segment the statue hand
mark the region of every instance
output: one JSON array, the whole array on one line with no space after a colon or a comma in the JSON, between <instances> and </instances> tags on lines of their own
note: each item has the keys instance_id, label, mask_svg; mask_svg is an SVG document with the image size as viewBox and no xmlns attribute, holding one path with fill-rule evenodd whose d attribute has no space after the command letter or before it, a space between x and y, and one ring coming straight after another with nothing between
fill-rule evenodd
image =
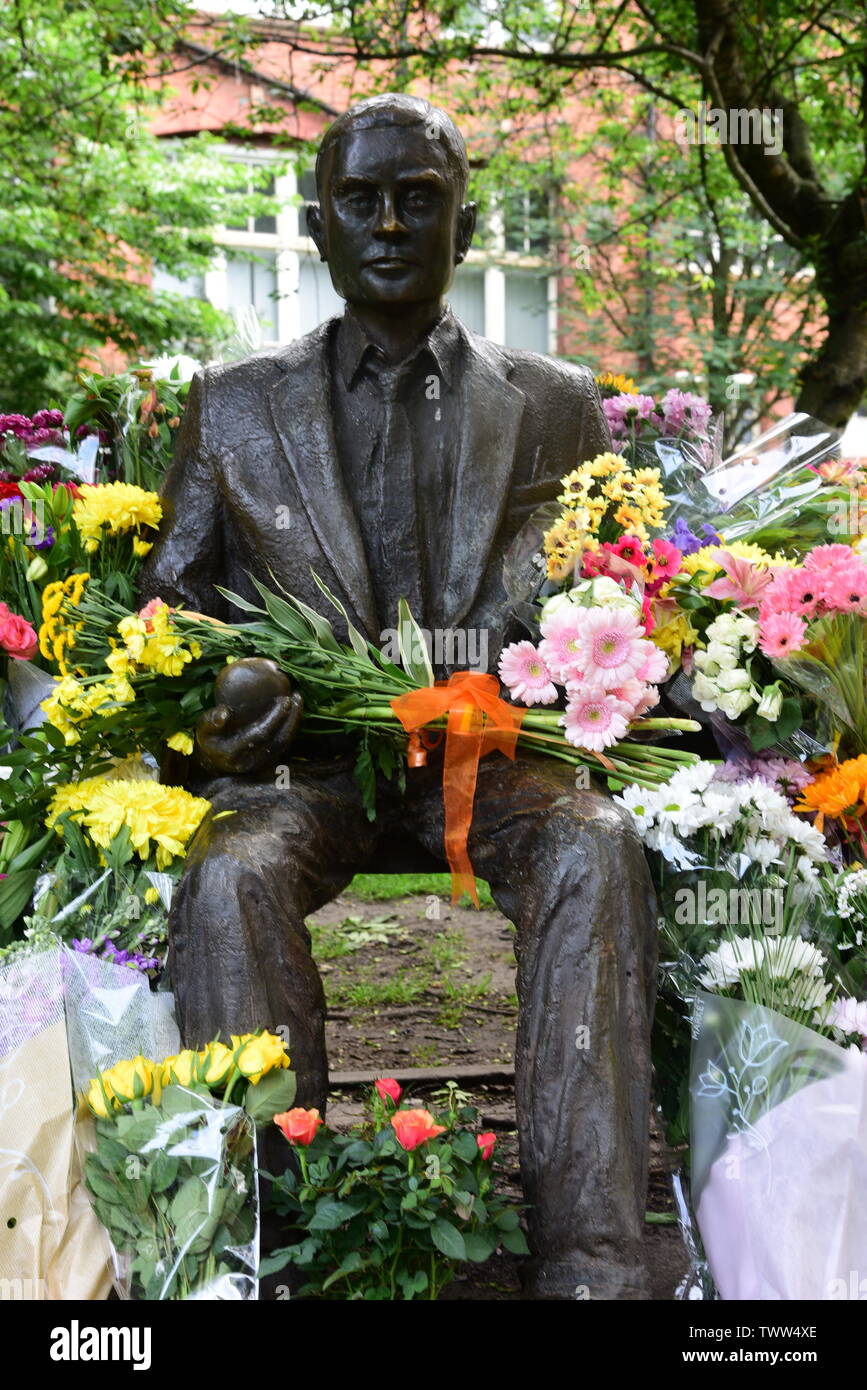
<instances>
[{"instance_id":1,"label":"statue hand","mask_svg":"<svg viewBox=\"0 0 867 1390\"><path fill-rule=\"evenodd\" d=\"M276 764L285 755L297 732L304 705L300 693L292 691L289 681L273 662L253 657L228 666L218 676L216 687L217 705L200 716L196 726L196 744L197 760L205 771L220 775L243 776Z\"/></svg>"}]
</instances>

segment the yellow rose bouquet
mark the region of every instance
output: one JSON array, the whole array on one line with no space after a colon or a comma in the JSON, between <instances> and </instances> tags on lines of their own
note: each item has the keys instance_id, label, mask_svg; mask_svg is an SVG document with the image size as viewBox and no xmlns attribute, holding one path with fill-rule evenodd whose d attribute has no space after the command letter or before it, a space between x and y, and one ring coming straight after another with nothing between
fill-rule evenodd
<instances>
[{"instance_id":1,"label":"yellow rose bouquet","mask_svg":"<svg viewBox=\"0 0 867 1390\"><path fill-rule=\"evenodd\" d=\"M186 1050L157 1063L142 1056L120 1061L90 1080L83 1097L83 1115L91 1114L95 1137L84 1163L85 1182L95 1211L112 1241L118 1287L124 1296L149 1301L193 1299L225 1300L257 1297L258 1237L255 1132L294 1103L295 1079L283 1039L267 1031L232 1037L228 1045L216 1040L200 1051Z\"/></svg>"}]
</instances>

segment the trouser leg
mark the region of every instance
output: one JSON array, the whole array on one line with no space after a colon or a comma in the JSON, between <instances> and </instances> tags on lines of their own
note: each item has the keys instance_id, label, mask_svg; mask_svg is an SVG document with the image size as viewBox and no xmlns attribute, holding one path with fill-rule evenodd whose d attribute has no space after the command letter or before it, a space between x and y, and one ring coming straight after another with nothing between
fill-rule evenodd
<instances>
[{"instance_id":1,"label":"trouser leg","mask_svg":"<svg viewBox=\"0 0 867 1390\"><path fill-rule=\"evenodd\" d=\"M350 776L315 777L298 774L287 789L226 779L207 790L213 807L190 847L187 866L173 905L170 922L170 969L184 1045L200 1047L215 1037L267 1028L287 1037L298 1084L297 1105L324 1107L327 1090L327 1061L324 1030L325 1002L320 977L311 953L305 917L340 893L372 850L376 833L366 818Z\"/></svg>"},{"instance_id":2,"label":"trouser leg","mask_svg":"<svg viewBox=\"0 0 867 1390\"><path fill-rule=\"evenodd\" d=\"M522 1175L533 1255L525 1270L525 1288L535 1298L639 1298L648 1296L642 1245L647 1176L650 1081L650 1030L655 989L656 932L653 891L641 847L631 828L607 796L574 790L573 773L554 764L522 759L514 765L495 754L481 762L469 849L475 870L489 881L498 906L517 926L519 1021L516 1048L516 1099ZM420 837L429 849L442 844L441 804L433 787L418 796Z\"/></svg>"}]
</instances>

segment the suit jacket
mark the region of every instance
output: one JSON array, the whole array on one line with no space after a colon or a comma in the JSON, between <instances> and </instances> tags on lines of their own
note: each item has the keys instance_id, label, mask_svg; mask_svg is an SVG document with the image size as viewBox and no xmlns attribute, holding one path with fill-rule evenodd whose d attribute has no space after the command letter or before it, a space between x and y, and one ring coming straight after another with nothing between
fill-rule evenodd
<instances>
[{"instance_id":1,"label":"suit jacket","mask_svg":"<svg viewBox=\"0 0 867 1390\"><path fill-rule=\"evenodd\" d=\"M312 569L342 601L354 623L378 645L383 627L396 625L396 615L376 615L360 526L349 502L336 449L330 404L330 340L340 320L335 318L288 346L198 373L193 380L173 459L161 493L165 520L139 580L142 600L154 597L231 621L246 620L215 591L215 583L257 601L248 573L275 587L269 569L283 587L332 620L337 634L345 638L345 627L314 584ZM458 386L461 435L452 497L443 499L440 535L447 579L432 611L415 615L426 628L488 630L488 669L492 669L509 624L509 605L503 582L503 559L509 543L535 509L558 493L560 478L582 461L612 447L596 384L589 369L537 354L498 346L458 325L464 338L465 368Z\"/></svg>"}]
</instances>

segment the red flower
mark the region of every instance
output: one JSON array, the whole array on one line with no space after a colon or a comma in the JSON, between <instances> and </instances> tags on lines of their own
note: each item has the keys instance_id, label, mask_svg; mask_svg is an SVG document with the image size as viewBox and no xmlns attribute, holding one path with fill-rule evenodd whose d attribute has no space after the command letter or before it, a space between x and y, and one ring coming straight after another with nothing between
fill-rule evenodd
<instances>
[{"instance_id":1,"label":"red flower","mask_svg":"<svg viewBox=\"0 0 867 1390\"><path fill-rule=\"evenodd\" d=\"M496 1142L496 1135L492 1132L487 1132L477 1135L477 1143L483 1160L487 1161L491 1158Z\"/></svg>"},{"instance_id":2,"label":"red flower","mask_svg":"<svg viewBox=\"0 0 867 1390\"><path fill-rule=\"evenodd\" d=\"M10 498L22 498L18 481L12 481L4 481L0 482L0 500L4 500Z\"/></svg>"},{"instance_id":3,"label":"red flower","mask_svg":"<svg viewBox=\"0 0 867 1390\"><path fill-rule=\"evenodd\" d=\"M318 1109L311 1109L295 1108L289 1111L274 1116L274 1123L278 1125L285 1137L290 1143L305 1147L311 1143L315 1136L318 1129L323 1123Z\"/></svg>"},{"instance_id":4,"label":"red flower","mask_svg":"<svg viewBox=\"0 0 867 1390\"><path fill-rule=\"evenodd\" d=\"M402 1089L394 1078L380 1078L375 1081L375 1086L380 1098L384 1101L388 1098L392 1100L396 1107L402 1094Z\"/></svg>"},{"instance_id":5,"label":"red flower","mask_svg":"<svg viewBox=\"0 0 867 1390\"><path fill-rule=\"evenodd\" d=\"M436 1125L430 1112L425 1109L400 1110L389 1118L400 1145L407 1151L411 1151L445 1131L445 1127Z\"/></svg>"}]
</instances>

